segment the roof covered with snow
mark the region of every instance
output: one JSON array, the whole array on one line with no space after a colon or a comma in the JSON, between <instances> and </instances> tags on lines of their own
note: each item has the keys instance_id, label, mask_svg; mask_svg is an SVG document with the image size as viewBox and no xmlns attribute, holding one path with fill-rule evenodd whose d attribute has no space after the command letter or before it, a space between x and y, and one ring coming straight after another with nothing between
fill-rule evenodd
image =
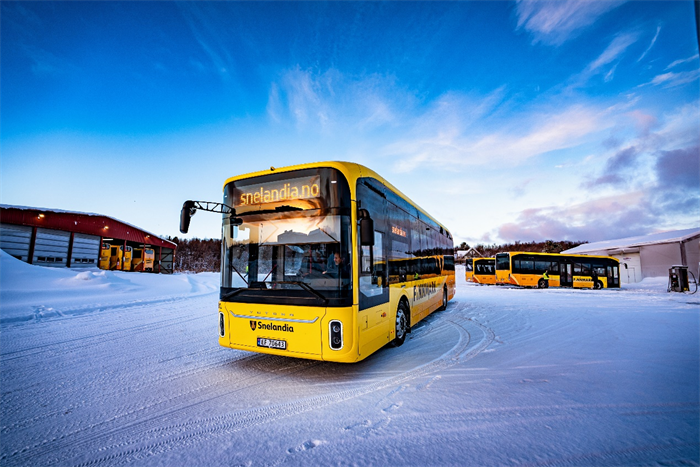
<instances>
[{"instance_id":1,"label":"roof covered with snow","mask_svg":"<svg viewBox=\"0 0 700 467\"><path fill-rule=\"evenodd\" d=\"M106 235L106 232L95 231L97 223L101 229L107 224L111 224L112 230L109 231L109 235L130 240L138 241L169 248L177 248L176 244L155 234L113 217L101 214L50 208L13 205L0 204L0 211L2 211L3 222L16 223L41 227L54 228L91 234ZM53 213L63 217L71 216L69 229L61 220L52 219L48 220L44 219L40 222L32 216L21 216L20 220L13 213L20 213ZM90 218L90 222L80 222L72 219L76 216L80 217L84 220ZM128 235L131 229L132 234ZM117 227L116 232L113 227ZM136 237L134 232L138 232Z\"/></svg>"},{"instance_id":2,"label":"roof covered with snow","mask_svg":"<svg viewBox=\"0 0 700 467\"><path fill-rule=\"evenodd\" d=\"M638 247L646 245L681 242L686 241L695 237L700 237L700 227L690 229L661 232L642 236L638 236L583 244L571 249L563 251L562 253L573 254L584 254L589 252Z\"/></svg>"}]
</instances>

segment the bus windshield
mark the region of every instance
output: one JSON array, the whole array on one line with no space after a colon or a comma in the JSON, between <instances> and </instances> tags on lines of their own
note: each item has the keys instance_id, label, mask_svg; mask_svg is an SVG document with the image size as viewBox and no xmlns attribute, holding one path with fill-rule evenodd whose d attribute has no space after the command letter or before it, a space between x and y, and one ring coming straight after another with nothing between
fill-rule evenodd
<instances>
[{"instance_id":1,"label":"bus windshield","mask_svg":"<svg viewBox=\"0 0 700 467\"><path fill-rule=\"evenodd\" d=\"M221 297L223 301L278 304L292 304L316 306L347 306L352 300L352 264L350 241L350 210L332 206L342 204L336 192L333 196L324 196L324 190L337 190L338 180L324 187L323 182L328 174L306 176L321 186L309 191L309 195L301 201L297 199L285 200L289 204L273 203L274 209L261 203L239 214L242 225L232 225L228 215L223 216ZM277 182L264 179L257 184L268 187L276 185L285 187L284 180ZM242 189L232 186L228 192L235 193Z\"/></svg>"},{"instance_id":2,"label":"bus windshield","mask_svg":"<svg viewBox=\"0 0 700 467\"><path fill-rule=\"evenodd\" d=\"M510 257L509 253L498 253L495 257L495 262L496 270L510 270Z\"/></svg>"}]
</instances>

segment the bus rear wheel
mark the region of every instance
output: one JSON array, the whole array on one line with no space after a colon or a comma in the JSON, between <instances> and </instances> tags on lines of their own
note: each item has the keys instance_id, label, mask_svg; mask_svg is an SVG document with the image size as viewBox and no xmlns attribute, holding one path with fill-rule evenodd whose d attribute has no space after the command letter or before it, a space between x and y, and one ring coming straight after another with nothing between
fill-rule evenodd
<instances>
[{"instance_id":1,"label":"bus rear wheel","mask_svg":"<svg viewBox=\"0 0 700 467\"><path fill-rule=\"evenodd\" d=\"M538 282L538 288L548 288L548 284L546 280L544 279L540 279Z\"/></svg>"},{"instance_id":2,"label":"bus rear wheel","mask_svg":"<svg viewBox=\"0 0 700 467\"><path fill-rule=\"evenodd\" d=\"M601 281L596 280L594 283L594 288L595 290L599 290L603 288L603 285Z\"/></svg>"},{"instance_id":3,"label":"bus rear wheel","mask_svg":"<svg viewBox=\"0 0 700 467\"><path fill-rule=\"evenodd\" d=\"M392 347L397 347L401 346L404 342L407 334L409 325L408 318L408 313L406 304L402 300L399 304L396 315L395 328L395 339L391 343Z\"/></svg>"}]
</instances>

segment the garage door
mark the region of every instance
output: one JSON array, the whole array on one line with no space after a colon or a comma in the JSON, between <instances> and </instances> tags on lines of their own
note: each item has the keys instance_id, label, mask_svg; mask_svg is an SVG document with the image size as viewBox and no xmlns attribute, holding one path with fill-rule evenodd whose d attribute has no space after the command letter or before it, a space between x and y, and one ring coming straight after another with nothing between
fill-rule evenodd
<instances>
[{"instance_id":1,"label":"garage door","mask_svg":"<svg viewBox=\"0 0 700 467\"><path fill-rule=\"evenodd\" d=\"M614 255L620 262L620 278L622 284L639 282L643 279L642 275L640 253L624 253L626 254Z\"/></svg>"},{"instance_id":2,"label":"garage door","mask_svg":"<svg viewBox=\"0 0 700 467\"><path fill-rule=\"evenodd\" d=\"M32 231L32 227L26 226L7 224L0 224L0 248L9 254L23 261L28 262L28 258Z\"/></svg>"}]
</instances>

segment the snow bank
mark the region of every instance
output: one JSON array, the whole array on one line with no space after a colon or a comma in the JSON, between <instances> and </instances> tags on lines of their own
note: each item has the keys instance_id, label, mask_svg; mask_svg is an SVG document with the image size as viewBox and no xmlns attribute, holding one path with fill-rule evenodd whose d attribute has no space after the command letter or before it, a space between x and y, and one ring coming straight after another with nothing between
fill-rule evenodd
<instances>
[{"instance_id":1,"label":"snow bank","mask_svg":"<svg viewBox=\"0 0 700 467\"><path fill-rule=\"evenodd\" d=\"M101 270L96 268L81 269L65 268L51 268L32 265L18 260L0 249L0 323L29 320L54 315L78 314L130 303L146 302L172 296L185 296L218 293L219 277L218 273L182 274L168 275Z\"/></svg>"}]
</instances>

